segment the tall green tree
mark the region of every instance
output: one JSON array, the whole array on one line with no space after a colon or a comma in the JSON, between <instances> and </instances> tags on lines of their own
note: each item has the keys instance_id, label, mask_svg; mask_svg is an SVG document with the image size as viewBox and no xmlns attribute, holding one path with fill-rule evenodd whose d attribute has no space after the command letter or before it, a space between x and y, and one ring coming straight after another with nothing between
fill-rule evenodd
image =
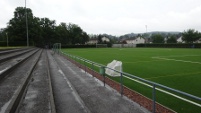
<instances>
[{"instance_id":1,"label":"tall green tree","mask_svg":"<svg viewBox=\"0 0 201 113\"><path fill-rule=\"evenodd\" d=\"M51 20L48 18L41 18L40 21L40 26L42 30L41 35L42 33L42 41L44 45L51 45L56 42L57 42L55 30L56 28L56 24L55 20Z\"/></svg>"},{"instance_id":2,"label":"tall green tree","mask_svg":"<svg viewBox=\"0 0 201 113\"><path fill-rule=\"evenodd\" d=\"M151 42L156 43L164 43L164 37L162 35L158 34L155 34L151 36L151 37L153 41Z\"/></svg>"},{"instance_id":3,"label":"tall green tree","mask_svg":"<svg viewBox=\"0 0 201 113\"><path fill-rule=\"evenodd\" d=\"M171 37L167 39L167 43L177 43L176 36L175 35L171 35L173 36L169 36Z\"/></svg>"},{"instance_id":4,"label":"tall green tree","mask_svg":"<svg viewBox=\"0 0 201 113\"><path fill-rule=\"evenodd\" d=\"M183 32L182 35L182 40L186 42L187 43L193 43L201 38L201 33L193 29L188 29L188 30Z\"/></svg>"},{"instance_id":5,"label":"tall green tree","mask_svg":"<svg viewBox=\"0 0 201 113\"><path fill-rule=\"evenodd\" d=\"M67 27L67 29L69 32L69 36L71 40L71 43L74 44L85 44L85 41L86 43L89 39L89 36L85 33L87 32L84 32L81 28L80 26L79 28L79 26L75 24L69 23Z\"/></svg>"},{"instance_id":6,"label":"tall green tree","mask_svg":"<svg viewBox=\"0 0 201 113\"><path fill-rule=\"evenodd\" d=\"M41 45L39 46L46 45L53 45L54 43L71 44L85 44L89 39L89 37L86 32L83 31L78 25L71 23L67 24L65 23L61 23L57 26L55 20L51 20L48 18L40 18L33 16L32 11L31 9L22 7L17 7L14 12L14 16L8 23L7 29L3 31L7 33L8 33L10 41L15 43L18 42L24 42L24 46L25 45L27 40L26 19L26 11L27 13L28 26L29 28L28 33L30 45L32 45L32 43L36 45ZM3 33L4 32L0 33L0 40L1 38Z\"/></svg>"},{"instance_id":7,"label":"tall green tree","mask_svg":"<svg viewBox=\"0 0 201 113\"><path fill-rule=\"evenodd\" d=\"M103 43L102 40L103 35L102 37L102 35L98 35L98 43L101 43L99 44Z\"/></svg>"},{"instance_id":8,"label":"tall green tree","mask_svg":"<svg viewBox=\"0 0 201 113\"><path fill-rule=\"evenodd\" d=\"M33 17L32 10L28 8L26 9L27 8L21 7L17 7L14 12L14 18L11 19L8 23L7 30L5 30L9 33L11 37L10 38L11 41L21 41L26 42L27 38L26 31L26 13L25 13L27 9L27 13L28 27L29 25L30 27L29 35L31 32L30 32L33 27L32 28L31 26L33 26L33 19L34 19ZM33 39L31 38L28 40L32 41Z\"/></svg>"},{"instance_id":9,"label":"tall green tree","mask_svg":"<svg viewBox=\"0 0 201 113\"><path fill-rule=\"evenodd\" d=\"M4 31L6 30L2 28L1 30L0 28L0 43L2 40L2 42L6 41L7 36L6 35L8 34Z\"/></svg>"},{"instance_id":10,"label":"tall green tree","mask_svg":"<svg viewBox=\"0 0 201 113\"><path fill-rule=\"evenodd\" d=\"M60 43L65 44L71 44L71 40L69 35L69 31L67 30L67 26L68 27L66 23L63 22L59 24L56 28L57 41Z\"/></svg>"}]
</instances>

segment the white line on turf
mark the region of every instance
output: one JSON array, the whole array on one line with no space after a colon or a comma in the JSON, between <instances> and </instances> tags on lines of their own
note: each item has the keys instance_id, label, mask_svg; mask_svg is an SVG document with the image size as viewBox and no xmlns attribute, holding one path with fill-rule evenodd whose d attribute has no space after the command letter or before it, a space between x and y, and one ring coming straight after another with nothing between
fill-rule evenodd
<instances>
[{"instance_id":1,"label":"white line on turf","mask_svg":"<svg viewBox=\"0 0 201 113\"><path fill-rule=\"evenodd\" d=\"M155 79L159 78L170 77L174 76L172 77L179 76L185 76L195 74L200 74L201 72L194 72L192 73L182 73L169 75L159 76L146 78L144 79L150 79L148 80L153 79L154 79L157 78Z\"/></svg>"},{"instance_id":2,"label":"white line on turf","mask_svg":"<svg viewBox=\"0 0 201 113\"><path fill-rule=\"evenodd\" d=\"M201 55L169 55L167 56L155 56L156 58L159 57L159 58L164 57L190 57L201 56ZM152 58L154 58L153 56Z\"/></svg>"},{"instance_id":3,"label":"white line on turf","mask_svg":"<svg viewBox=\"0 0 201 113\"><path fill-rule=\"evenodd\" d=\"M125 63L135 63L148 62L153 62L160 61L164 61L162 60L151 60L149 61L142 61L130 62L122 62Z\"/></svg>"},{"instance_id":4,"label":"white line on turf","mask_svg":"<svg viewBox=\"0 0 201 113\"><path fill-rule=\"evenodd\" d=\"M161 92L165 93L172 96L182 100L195 105L199 107L201 107L201 104L197 103L187 99L174 94L167 91L163 90L159 88L157 88L155 89ZM123 76L129 79L144 85L152 88L154 87L150 85L135 79L125 76Z\"/></svg>"},{"instance_id":5,"label":"white line on turf","mask_svg":"<svg viewBox=\"0 0 201 113\"><path fill-rule=\"evenodd\" d=\"M180 62L191 63L197 64L201 64L201 62L186 61L184 60L171 59L158 57L153 57L151 58L157 59L168 60Z\"/></svg>"}]
</instances>

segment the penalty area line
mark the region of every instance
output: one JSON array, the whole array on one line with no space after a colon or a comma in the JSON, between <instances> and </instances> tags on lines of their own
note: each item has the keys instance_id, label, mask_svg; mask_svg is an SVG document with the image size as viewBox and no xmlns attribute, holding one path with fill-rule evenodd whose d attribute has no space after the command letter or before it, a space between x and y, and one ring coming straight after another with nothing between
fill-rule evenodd
<instances>
[{"instance_id":1,"label":"penalty area line","mask_svg":"<svg viewBox=\"0 0 201 113\"><path fill-rule=\"evenodd\" d=\"M201 104L195 102L187 99L174 94L167 91L163 90L159 88L157 88L155 89L161 92L165 93L172 96L182 100L195 105L199 107L201 107ZM123 76L129 79L144 85L149 87L152 88L154 87L148 84L135 79L125 76Z\"/></svg>"},{"instance_id":2,"label":"penalty area line","mask_svg":"<svg viewBox=\"0 0 201 113\"><path fill-rule=\"evenodd\" d=\"M168 60L180 62L188 63L201 64L201 62L197 62L189 61L181 60L171 59L165 58L155 57L151 57L155 59Z\"/></svg>"}]
</instances>

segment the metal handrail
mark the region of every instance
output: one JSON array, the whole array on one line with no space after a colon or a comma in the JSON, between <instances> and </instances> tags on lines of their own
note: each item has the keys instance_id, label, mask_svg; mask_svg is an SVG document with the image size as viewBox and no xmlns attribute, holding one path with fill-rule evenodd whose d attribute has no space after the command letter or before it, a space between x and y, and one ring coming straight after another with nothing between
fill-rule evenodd
<instances>
[{"instance_id":1,"label":"metal handrail","mask_svg":"<svg viewBox=\"0 0 201 113\"><path fill-rule=\"evenodd\" d=\"M153 113L155 113L155 91L156 87L158 87L174 92L180 94L184 96L186 96L199 101L201 102L201 98L185 92L175 89L168 87L164 85L162 85L158 83L147 80L131 74L124 72L119 71L106 66L102 64L97 63L81 57L65 53L61 51L60 51L61 53L73 58L77 58L81 60L90 64L91 63L93 65L95 65L99 67L107 68L114 71L120 73L121 75L121 79L123 75L124 76L125 76L141 81L150 85L153 86L153 96L152 94L153 98L152 96L153 100ZM121 82L121 87L123 84L121 80ZM120 93L123 94L123 92Z\"/></svg>"}]
</instances>

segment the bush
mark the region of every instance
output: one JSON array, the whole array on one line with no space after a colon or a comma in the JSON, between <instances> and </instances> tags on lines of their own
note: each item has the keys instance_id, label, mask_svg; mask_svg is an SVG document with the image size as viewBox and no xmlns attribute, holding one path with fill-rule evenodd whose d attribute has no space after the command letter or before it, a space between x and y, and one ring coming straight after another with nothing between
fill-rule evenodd
<instances>
[{"instance_id":1,"label":"bush","mask_svg":"<svg viewBox=\"0 0 201 113\"><path fill-rule=\"evenodd\" d=\"M193 43L191 44L137 44L136 47L150 47L165 48L201 48L201 43Z\"/></svg>"},{"instance_id":2,"label":"bush","mask_svg":"<svg viewBox=\"0 0 201 113\"><path fill-rule=\"evenodd\" d=\"M7 42L1 41L0 42L0 46L2 47L7 46Z\"/></svg>"},{"instance_id":3,"label":"bush","mask_svg":"<svg viewBox=\"0 0 201 113\"><path fill-rule=\"evenodd\" d=\"M62 48L96 48L96 45L62 45Z\"/></svg>"}]
</instances>

